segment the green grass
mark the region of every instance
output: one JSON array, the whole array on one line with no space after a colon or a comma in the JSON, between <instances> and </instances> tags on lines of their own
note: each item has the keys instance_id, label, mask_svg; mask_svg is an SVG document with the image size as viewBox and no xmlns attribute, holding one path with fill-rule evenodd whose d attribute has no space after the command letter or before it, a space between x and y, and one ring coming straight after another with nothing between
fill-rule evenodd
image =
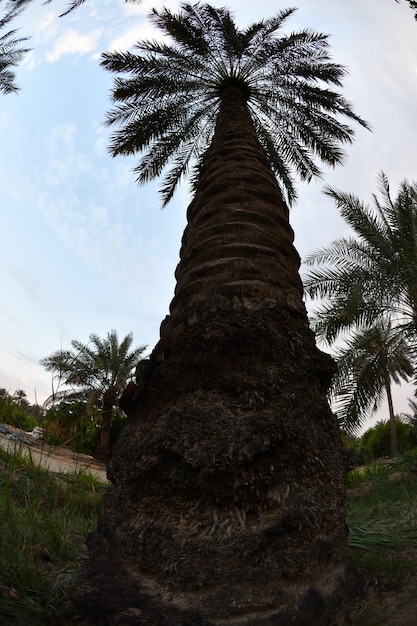
<instances>
[{"instance_id":1,"label":"green grass","mask_svg":"<svg viewBox=\"0 0 417 626\"><path fill-rule=\"evenodd\" d=\"M87 533L95 528L105 486L89 473L83 470L65 474L54 474L36 465L31 457L22 455L19 450L9 453L0 448L0 623L23 626L54 626L72 623L66 619L67 595L79 572L80 565L86 555L85 540Z\"/></svg>"},{"instance_id":2,"label":"green grass","mask_svg":"<svg viewBox=\"0 0 417 626\"><path fill-rule=\"evenodd\" d=\"M417 542L417 477L413 471L417 463L417 454L402 457L396 460L355 470L347 476L348 494L347 519L353 563L365 576L369 587L369 593L363 610L357 616L354 626L379 626L383 623L388 624L400 612L412 608L417 601L417 562L415 558Z\"/></svg>"}]
</instances>

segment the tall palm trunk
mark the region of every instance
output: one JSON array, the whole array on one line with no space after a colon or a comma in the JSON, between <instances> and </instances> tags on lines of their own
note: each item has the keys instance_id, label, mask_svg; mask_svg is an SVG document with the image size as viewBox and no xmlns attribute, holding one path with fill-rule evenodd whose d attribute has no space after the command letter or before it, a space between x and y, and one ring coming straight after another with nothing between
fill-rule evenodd
<instances>
[{"instance_id":1,"label":"tall palm trunk","mask_svg":"<svg viewBox=\"0 0 417 626\"><path fill-rule=\"evenodd\" d=\"M102 423L99 435L99 439L95 452L95 458L108 462L110 458L110 438L113 412L113 408L117 403L117 389L111 388L106 390L103 396Z\"/></svg>"},{"instance_id":2,"label":"tall palm trunk","mask_svg":"<svg viewBox=\"0 0 417 626\"><path fill-rule=\"evenodd\" d=\"M398 444L397 431L393 403L390 380L387 376L385 388L386 388L390 425L390 448L391 458L395 458L398 454Z\"/></svg>"},{"instance_id":3,"label":"tall palm trunk","mask_svg":"<svg viewBox=\"0 0 417 626\"><path fill-rule=\"evenodd\" d=\"M188 222L182 241L181 260L176 272L177 285L171 307L171 317L164 326L162 336L171 333L175 327L194 321L199 315L198 311L210 309L259 306L261 302L278 300L302 309L302 285L298 273L300 258L293 245L293 232L289 224L288 210L253 127L242 91L235 87L228 87L224 91L218 118L215 136L206 157L197 192L187 211Z\"/></svg>"},{"instance_id":4,"label":"tall palm trunk","mask_svg":"<svg viewBox=\"0 0 417 626\"><path fill-rule=\"evenodd\" d=\"M255 133L242 92L229 86L224 92L214 138L205 159L195 197L188 209L188 224L183 237L175 294L168 317L161 326L161 337L141 375L135 405L113 455L108 474L113 483L106 496L104 513L96 532L89 539L90 563L88 586L81 589L77 601L78 612L93 616L99 611L104 624L219 625L327 625L351 591L344 507L345 461L337 425L325 398L334 366L330 358L317 350L302 300L298 255L293 247L287 207Z\"/></svg>"}]
</instances>

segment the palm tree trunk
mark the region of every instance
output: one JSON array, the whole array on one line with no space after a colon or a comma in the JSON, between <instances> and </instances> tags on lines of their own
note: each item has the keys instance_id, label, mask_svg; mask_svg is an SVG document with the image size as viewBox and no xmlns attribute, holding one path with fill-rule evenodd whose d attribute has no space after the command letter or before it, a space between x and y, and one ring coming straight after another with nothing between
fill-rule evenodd
<instances>
[{"instance_id":1,"label":"palm tree trunk","mask_svg":"<svg viewBox=\"0 0 417 626\"><path fill-rule=\"evenodd\" d=\"M162 339L177 328L197 320L200 313L212 309L258 306L261 302L279 300L303 311L302 284L299 275L300 258L293 245L294 234L289 222L289 212L263 150L257 138L242 92L237 87L228 87L224 92L213 141L206 155L197 191L187 213L188 223L183 236L180 259L176 272L175 296L170 307L171 314L162 327Z\"/></svg>"},{"instance_id":2,"label":"palm tree trunk","mask_svg":"<svg viewBox=\"0 0 417 626\"><path fill-rule=\"evenodd\" d=\"M113 413L113 408L117 401L117 395L114 389L109 389L104 393L103 400L102 421L102 425L100 430L98 443L95 452L95 458L108 462L110 458L110 437Z\"/></svg>"},{"instance_id":3,"label":"palm tree trunk","mask_svg":"<svg viewBox=\"0 0 417 626\"><path fill-rule=\"evenodd\" d=\"M393 403L391 388L389 377L386 383L386 391L388 404L390 424L391 436L391 458L395 458L398 454L398 442L397 433Z\"/></svg>"},{"instance_id":4,"label":"palm tree trunk","mask_svg":"<svg viewBox=\"0 0 417 626\"><path fill-rule=\"evenodd\" d=\"M79 594L78 607L83 614L95 614L99 597L102 623L121 624L128 613L131 624L228 625L257 624L325 625L353 591L348 567L347 533L344 514L346 461L336 421L325 399L334 367L332 360L317 349L303 304L298 255L294 248L287 207L256 135L242 94L235 88L225 89L214 138L205 158L194 200L190 205L176 276L177 284L169 315L161 327L161 338L150 357L141 393L118 442L108 471L112 484L105 501L105 510L97 531L89 538L90 566L88 589Z\"/></svg>"}]
</instances>

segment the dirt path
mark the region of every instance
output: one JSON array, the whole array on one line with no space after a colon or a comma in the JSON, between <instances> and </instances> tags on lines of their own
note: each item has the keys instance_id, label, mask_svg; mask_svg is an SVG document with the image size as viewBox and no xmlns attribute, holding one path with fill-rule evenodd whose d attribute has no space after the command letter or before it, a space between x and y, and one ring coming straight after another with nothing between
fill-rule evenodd
<instances>
[{"instance_id":1,"label":"dirt path","mask_svg":"<svg viewBox=\"0 0 417 626\"><path fill-rule=\"evenodd\" d=\"M106 465L85 454L79 454L75 453L66 446L56 447L49 446L40 441L29 436L24 432L10 426L5 425L11 432L19 435L29 442L29 443L9 439L6 434L0 433L0 446L11 451L17 449L32 458L35 463L56 473L66 473L69 471L79 469L86 469L103 482L107 482L106 469Z\"/></svg>"}]
</instances>

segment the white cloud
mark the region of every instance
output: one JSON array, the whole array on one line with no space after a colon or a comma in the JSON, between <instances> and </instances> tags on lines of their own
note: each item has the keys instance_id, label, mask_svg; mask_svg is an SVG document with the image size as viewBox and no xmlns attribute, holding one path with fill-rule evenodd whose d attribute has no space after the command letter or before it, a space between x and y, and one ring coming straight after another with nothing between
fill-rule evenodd
<instances>
[{"instance_id":1,"label":"white cloud","mask_svg":"<svg viewBox=\"0 0 417 626\"><path fill-rule=\"evenodd\" d=\"M96 29L87 34L84 34L73 29L68 29L55 42L55 44L52 50L46 54L46 58L49 62L54 63L58 61L64 54L76 54L78 57L86 54L91 54L98 51L99 46L98 46L102 33L101 29Z\"/></svg>"}]
</instances>

